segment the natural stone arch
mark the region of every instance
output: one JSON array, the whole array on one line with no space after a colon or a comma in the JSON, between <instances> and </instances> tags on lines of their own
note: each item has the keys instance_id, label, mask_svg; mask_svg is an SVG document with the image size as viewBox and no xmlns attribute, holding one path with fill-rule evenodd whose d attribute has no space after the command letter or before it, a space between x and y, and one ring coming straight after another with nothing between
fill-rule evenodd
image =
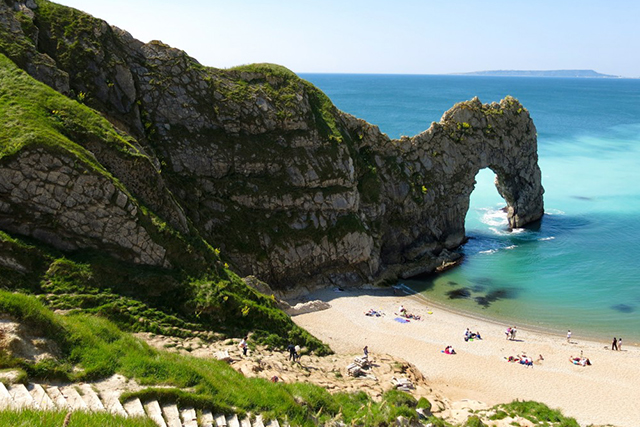
<instances>
[{"instance_id":1,"label":"natural stone arch","mask_svg":"<svg viewBox=\"0 0 640 427\"><path fill-rule=\"evenodd\" d=\"M483 105L477 97L470 101L458 104L444 114L440 124L449 136L440 147L451 156L448 167L454 171L449 191L455 195L456 186L460 189L466 202L461 203L465 216L468 209L469 198L475 186L475 177L480 170L488 168L496 174L495 182L498 192L506 202L508 219L511 228L519 228L541 218L544 212L541 173L538 163L536 130L527 110L514 98L508 96L498 104ZM457 145L456 149L450 148L453 144Z\"/></svg>"},{"instance_id":2,"label":"natural stone arch","mask_svg":"<svg viewBox=\"0 0 640 427\"><path fill-rule=\"evenodd\" d=\"M409 184L413 186L412 194L408 196L402 192L402 186L396 181L385 185L386 200L380 264L391 271L395 264L404 276L429 271L434 267L433 259L439 263L443 249L454 249L465 241L465 220L477 173L482 169L489 168L497 175L496 187L506 203L510 227L517 228L539 219L543 214L543 189L538 164L536 130L527 110L515 99L508 97L498 103L484 105L477 99L457 104L443 115L440 123L433 123L428 130L414 137L390 142L400 152L401 164L411 177Z\"/></svg>"}]
</instances>

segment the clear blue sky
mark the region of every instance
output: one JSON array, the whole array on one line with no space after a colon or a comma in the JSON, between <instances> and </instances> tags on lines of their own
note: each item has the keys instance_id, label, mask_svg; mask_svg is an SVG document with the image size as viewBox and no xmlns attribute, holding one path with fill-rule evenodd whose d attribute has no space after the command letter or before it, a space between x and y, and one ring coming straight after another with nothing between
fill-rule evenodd
<instances>
[{"instance_id":1,"label":"clear blue sky","mask_svg":"<svg viewBox=\"0 0 640 427\"><path fill-rule=\"evenodd\" d=\"M385 73L435 74L504 69L593 69L601 73L640 77L640 1L634 0L494 0L325 0L285 0L279 1L257 0L61 0L57 2L85 11L127 31L144 42L156 39L183 50L205 65L223 68L257 62L269 62L283 65L297 72Z\"/></svg>"}]
</instances>

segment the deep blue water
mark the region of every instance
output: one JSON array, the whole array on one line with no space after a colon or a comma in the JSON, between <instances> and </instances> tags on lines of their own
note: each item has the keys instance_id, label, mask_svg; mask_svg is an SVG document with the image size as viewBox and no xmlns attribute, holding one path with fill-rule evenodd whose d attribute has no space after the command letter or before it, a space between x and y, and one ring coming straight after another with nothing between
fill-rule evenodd
<instances>
[{"instance_id":1,"label":"deep blue water","mask_svg":"<svg viewBox=\"0 0 640 427\"><path fill-rule=\"evenodd\" d=\"M337 107L377 125L392 138L420 133L455 103L478 96L483 103L497 101L508 95L518 98L530 112L538 132L538 147L545 191L545 216L537 228L508 232L505 215L500 210L504 203L493 186L493 174L488 170L479 172L466 224L469 241L462 249L466 259L460 267L428 280L404 282L433 299L459 310L474 312L492 318L561 332L571 328L574 335L607 338L617 335L640 342L640 116L640 79L582 79L451 76L303 74L304 78L315 84L329 96Z\"/></svg>"}]
</instances>

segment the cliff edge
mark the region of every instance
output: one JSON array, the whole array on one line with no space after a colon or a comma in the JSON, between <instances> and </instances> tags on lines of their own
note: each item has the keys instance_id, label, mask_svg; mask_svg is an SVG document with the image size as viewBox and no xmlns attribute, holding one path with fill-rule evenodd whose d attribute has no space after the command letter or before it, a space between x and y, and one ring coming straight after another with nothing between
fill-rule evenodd
<instances>
[{"instance_id":1,"label":"cliff edge","mask_svg":"<svg viewBox=\"0 0 640 427\"><path fill-rule=\"evenodd\" d=\"M0 5L0 52L31 76L70 98L69 103L83 103L111 122L96 133L80 129L75 111L82 106L42 107L54 127L82 149L62 150L67 141L52 142L47 133L34 134L38 143L16 144L25 134L8 134L0 161L0 229L15 235L26 236L71 253L88 248L105 251L128 262L169 269L178 267L187 255L185 240L195 239L217 248L240 275L254 275L282 290L303 285L371 283L431 270L465 240L464 222L477 171L488 167L497 174L496 185L507 206L510 226L519 228L543 216L543 191L537 157L536 129L527 110L510 96L498 103L482 104L477 98L457 104L421 135L392 140L372 125L336 109L325 94L284 67L259 63L226 70L205 67L183 52L156 41L144 44L125 32L87 14L43 0L1 0ZM6 80L17 74L5 59ZM206 265L207 256L199 255L194 245L188 249Z\"/></svg>"}]
</instances>

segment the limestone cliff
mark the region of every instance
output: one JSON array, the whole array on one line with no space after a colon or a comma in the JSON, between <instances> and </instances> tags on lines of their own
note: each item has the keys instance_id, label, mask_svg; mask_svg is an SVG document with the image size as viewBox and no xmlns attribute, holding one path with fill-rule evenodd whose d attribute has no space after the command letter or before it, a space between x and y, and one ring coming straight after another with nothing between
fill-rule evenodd
<instances>
[{"instance_id":1,"label":"limestone cliff","mask_svg":"<svg viewBox=\"0 0 640 427\"><path fill-rule=\"evenodd\" d=\"M166 249L139 217L138 207L145 205L181 235L199 236L222 252L239 274L253 274L281 289L303 284L372 282L430 270L464 240L464 221L477 171L488 166L498 175L496 184L507 205L511 227L521 227L543 215L543 191L537 160L536 130L527 110L515 99L507 97L498 104L484 105L477 99L457 104L427 130L414 137L391 140L374 126L337 110L321 91L282 67L260 64L225 70L204 67L181 51L157 42L141 43L127 33L81 12L41 0L0 0L0 52L41 82L103 114L129 141L126 150L116 149L86 135L72 135L105 174L94 174L69 166L74 161L64 154L34 148L0 158L0 228L44 241L60 249L71 251L86 247L105 249L130 261L172 268L178 261L165 254Z\"/></svg>"}]
</instances>

